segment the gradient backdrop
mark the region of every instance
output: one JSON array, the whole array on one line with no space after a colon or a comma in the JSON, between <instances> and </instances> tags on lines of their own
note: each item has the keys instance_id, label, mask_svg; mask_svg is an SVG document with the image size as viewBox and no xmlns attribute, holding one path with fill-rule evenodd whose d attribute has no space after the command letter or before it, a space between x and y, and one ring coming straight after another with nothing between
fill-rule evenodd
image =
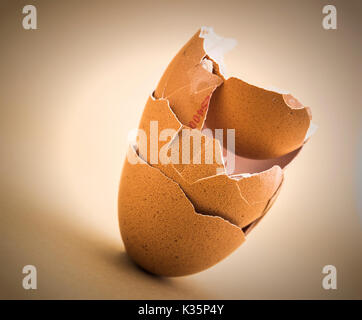
<instances>
[{"instance_id":1,"label":"gradient backdrop","mask_svg":"<svg viewBox=\"0 0 362 320\"><path fill-rule=\"evenodd\" d=\"M362 244L361 221L358 212L361 185L358 176L361 171L361 53L362 1L290 1L120 1L0 0L0 11L0 298L46 298L232 299L251 298L362 298ZM249 236L246 243L224 261L202 273L182 278L164 279L144 273L127 258L119 234L117 216L117 196L119 179L126 150L128 132L137 125L146 100L169 62L180 48L202 25L213 26L217 34L237 39L239 45L225 57L229 73L257 85L278 87L289 90L305 104L312 108L314 122L319 125L319 130L286 172L286 179L279 198L265 219ZM28 264L36 265L38 272L38 289L26 291L22 287L22 267ZM326 291L322 287L322 267L328 264L336 265L338 273L338 289ZM22 29L22 7L28 4L36 5L38 15L38 30ZM338 30L322 29L322 6L333 3L337 8Z\"/></svg>"}]
</instances>

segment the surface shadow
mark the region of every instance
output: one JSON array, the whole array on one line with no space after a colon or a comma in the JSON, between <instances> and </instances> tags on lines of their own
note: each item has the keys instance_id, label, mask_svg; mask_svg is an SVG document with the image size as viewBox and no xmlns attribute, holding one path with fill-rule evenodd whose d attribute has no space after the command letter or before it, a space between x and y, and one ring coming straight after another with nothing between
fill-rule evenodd
<instances>
[{"instance_id":1,"label":"surface shadow","mask_svg":"<svg viewBox=\"0 0 362 320\"><path fill-rule=\"evenodd\" d=\"M0 271L0 295L5 298L26 299L158 299L200 299L210 297L207 293L196 284L193 278L189 277L175 278L165 278L150 273L139 267L130 259L125 251L120 236L115 238L114 233L107 234L104 229L92 227L82 223L77 219L72 219L73 212L65 212L66 209L55 204L47 203L22 189L17 185L15 190L9 185L5 186L0 184L1 216L0 230L2 247L2 267ZM23 266L31 263L37 267L38 273L39 289L29 295L21 286ZM77 216L82 215L86 220L87 212L76 212Z\"/></svg>"}]
</instances>

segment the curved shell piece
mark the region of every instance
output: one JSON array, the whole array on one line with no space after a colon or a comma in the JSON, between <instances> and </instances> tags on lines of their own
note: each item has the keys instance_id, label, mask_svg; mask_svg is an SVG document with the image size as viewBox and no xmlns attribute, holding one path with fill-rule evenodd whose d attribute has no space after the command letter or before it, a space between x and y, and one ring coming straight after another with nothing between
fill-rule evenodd
<instances>
[{"instance_id":1,"label":"curved shell piece","mask_svg":"<svg viewBox=\"0 0 362 320\"><path fill-rule=\"evenodd\" d=\"M236 129L235 150L237 155L248 158L257 159L267 159L279 157L289 153L297 149L303 145L311 120L310 109L302 106L289 95L285 95L254 86L234 77L226 80L214 93L211 98L206 123L207 128ZM286 101L295 101L288 105Z\"/></svg>"},{"instance_id":2,"label":"curved shell piece","mask_svg":"<svg viewBox=\"0 0 362 320\"><path fill-rule=\"evenodd\" d=\"M240 228L219 217L205 215L196 213L193 206L178 185L164 175L157 169L152 167L142 161L133 165L126 161L123 170L119 193L119 222L122 236L127 252L135 262L148 271L159 275L170 276L180 276L195 273L210 267L226 257L244 242L244 234ZM131 148L129 152L135 152Z\"/></svg>"}]
</instances>

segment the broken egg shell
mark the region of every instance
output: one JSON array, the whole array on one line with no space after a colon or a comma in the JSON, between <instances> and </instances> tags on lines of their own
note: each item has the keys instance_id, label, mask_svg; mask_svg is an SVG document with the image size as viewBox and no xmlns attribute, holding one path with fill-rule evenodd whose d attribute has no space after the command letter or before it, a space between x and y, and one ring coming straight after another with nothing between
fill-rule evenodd
<instances>
[{"instance_id":1,"label":"broken egg shell","mask_svg":"<svg viewBox=\"0 0 362 320\"><path fill-rule=\"evenodd\" d=\"M151 165L160 170L164 174L178 184L197 210L210 215L219 216L242 228L248 225L262 215L264 209L281 182L283 173L280 167L276 166L257 174L247 177L236 179L230 177L225 174L225 170L217 172L219 168L224 168L221 163L221 148L218 141L203 134L198 130L192 130L193 134L190 140L189 150L191 163L193 158L193 139L198 139L201 143L199 152L205 155L205 149L208 147L213 150L213 157L211 163L205 163L205 157L200 157L202 163L198 164L181 164L183 149L181 134L183 129L191 129L184 126L178 132L179 138L171 140L170 145L176 143L182 146L179 148L180 154L177 164L172 162L165 164L159 163ZM159 119L159 129L171 126L175 129L179 128L180 124L177 118L166 101L154 99L150 97L145 108L140 125L148 134L149 130L149 121Z\"/></svg>"},{"instance_id":2,"label":"broken egg shell","mask_svg":"<svg viewBox=\"0 0 362 320\"><path fill-rule=\"evenodd\" d=\"M274 166L267 170L260 173L251 175L247 177L243 177L236 181L241 193L246 200L250 204L255 204L261 202L269 201L277 190L281 183L283 179L283 173L282 169L278 166Z\"/></svg>"},{"instance_id":3,"label":"broken egg shell","mask_svg":"<svg viewBox=\"0 0 362 320\"><path fill-rule=\"evenodd\" d=\"M201 129L204 123L209 103L209 98L217 87L222 84L222 80L218 77L207 71L199 64L186 72L188 81L175 91L164 97L169 101L171 106L181 123L193 128Z\"/></svg>"},{"instance_id":4,"label":"broken egg shell","mask_svg":"<svg viewBox=\"0 0 362 320\"><path fill-rule=\"evenodd\" d=\"M196 213L193 206L178 185L159 171L140 159L140 163L133 165L126 161L123 169L119 192L119 223L122 237L127 253L136 263L146 270L152 273L165 276L181 276L199 272L214 265L234 251L244 240L244 234L240 228L219 217L205 215ZM129 152L135 153L134 149L130 148Z\"/></svg>"},{"instance_id":5,"label":"broken egg shell","mask_svg":"<svg viewBox=\"0 0 362 320\"><path fill-rule=\"evenodd\" d=\"M222 79L213 73L209 69L212 64L204 63L203 59L206 55L204 48L204 39L200 37L200 29L186 44L177 54L167 67L155 90L155 97L159 99L164 98L168 100L179 120L184 124L193 128L202 129L207 111L210 96L218 86L222 84Z\"/></svg>"},{"instance_id":6,"label":"broken egg shell","mask_svg":"<svg viewBox=\"0 0 362 320\"><path fill-rule=\"evenodd\" d=\"M240 180L235 180L224 174L209 177L198 180L192 183L179 179L177 181L182 189L193 204L197 211L203 212L212 215L219 216L242 228L247 226L262 215L269 201L278 188L282 180L283 174L282 170L278 166L271 169L260 173L250 178L243 178Z\"/></svg>"},{"instance_id":7,"label":"broken egg shell","mask_svg":"<svg viewBox=\"0 0 362 320\"><path fill-rule=\"evenodd\" d=\"M178 184L195 208L197 212L202 212L207 215L218 216L242 228L248 225L262 215L264 210L270 200L266 197L264 202L261 202L249 204L240 192L236 181L224 174L222 174L200 179L192 183L187 182L177 170L170 164L166 165L155 165L161 172Z\"/></svg>"},{"instance_id":8,"label":"broken egg shell","mask_svg":"<svg viewBox=\"0 0 362 320\"><path fill-rule=\"evenodd\" d=\"M264 218L273 205L275 201L279 195L284 181L284 176L278 188L272 197L268 202L261 216L252 223L246 228L243 229L245 236L249 234Z\"/></svg>"},{"instance_id":9,"label":"broken egg shell","mask_svg":"<svg viewBox=\"0 0 362 320\"><path fill-rule=\"evenodd\" d=\"M203 46L203 39L199 36L201 29L194 34L194 35L181 49L172 60L167 67L160 80L156 88L155 93L155 98L162 98L166 97L180 88L189 80L185 74L186 71L192 69L196 65L200 63L205 54Z\"/></svg>"},{"instance_id":10,"label":"broken egg shell","mask_svg":"<svg viewBox=\"0 0 362 320\"><path fill-rule=\"evenodd\" d=\"M179 161L171 163L174 167L186 181L190 183L200 179L222 173L225 173L225 168L223 164L222 151L219 141L215 139L205 135L200 131L196 129L191 129L183 125L182 128L178 133L178 138L171 142L170 147L175 143L179 145ZM186 142L189 138L189 143L184 143L184 134L186 138Z\"/></svg>"},{"instance_id":11,"label":"broken egg shell","mask_svg":"<svg viewBox=\"0 0 362 320\"><path fill-rule=\"evenodd\" d=\"M211 98L207 118L205 124L210 129L220 128L225 130L231 128L235 128L235 153L240 156L255 159L267 159L279 157L289 153L297 149L302 146L307 132L310 125L310 110L299 105L294 107L287 104L282 94L254 86L236 78L232 77L224 81L221 86L216 89ZM292 100L288 94L288 101Z\"/></svg>"},{"instance_id":12,"label":"broken egg shell","mask_svg":"<svg viewBox=\"0 0 362 320\"><path fill-rule=\"evenodd\" d=\"M132 146L129 152L140 161L133 165L126 160L122 174L119 192L119 220L122 237L129 256L139 265L150 272L166 276L180 276L199 272L215 264L227 256L245 240L245 236L262 220L279 194L283 180L283 173L280 167L265 167L263 172L246 176L241 175L243 167L232 176L228 176L222 161L221 147L210 165L204 161L200 164L154 163L149 152L138 154ZM236 129L236 154L241 158L266 159L286 155L288 163L300 150L303 143L307 140L306 133L310 124L310 110L302 105L290 95L283 95L247 84L235 78L225 79L221 72L220 64L206 53L204 47L204 39L199 30L180 51L167 68L154 93L154 97L150 97L139 126L149 134L151 120L159 121L158 134L164 128L171 128L175 133L159 143L158 152L172 145L182 129L188 126L191 115L200 110L200 106L205 100L214 113L211 117L207 107L196 126L199 130L205 126L211 129L215 128ZM217 118L214 97L221 103L221 116ZM216 146L219 141L206 139L199 152L211 141ZM270 129L271 141L263 140L261 132L268 137ZM237 142L241 139L253 137L250 141ZM229 88L228 97L224 98L225 88ZM238 114L232 123L233 112ZM210 60L214 65L210 73ZM252 109L250 103L255 105L262 104ZM233 104L226 106L229 98ZM251 110L251 115L245 114ZM253 123L253 116L257 121Z\"/></svg>"},{"instance_id":13,"label":"broken egg shell","mask_svg":"<svg viewBox=\"0 0 362 320\"><path fill-rule=\"evenodd\" d=\"M143 131L146 136L146 140L139 140L137 143L141 158L145 160L148 163L161 163L165 159L160 159L160 155L167 154L167 146L172 142L174 137L182 127L182 125L172 111L169 104L168 100L164 99L156 99L152 96L150 96L147 101L139 124L139 129ZM163 130L168 130L171 135L164 137L161 136L161 132L166 132ZM156 126L152 129L156 131L151 134L151 125L153 121ZM152 149L155 154L150 154ZM162 148L165 152L161 153Z\"/></svg>"},{"instance_id":14,"label":"broken egg shell","mask_svg":"<svg viewBox=\"0 0 362 320\"><path fill-rule=\"evenodd\" d=\"M216 62L211 53L216 56L234 46L233 40L222 38L216 35L211 28L204 27L195 34L177 54L166 69L155 91L156 98L165 98L169 100L171 106L181 123L199 129L203 129L207 115L206 127L213 129L236 129L236 155L253 159L269 159L279 157L289 153L301 147L310 124L311 113L309 108L304 106L290 94L282 94L254 86L236 78L225 79L220 70L223 66ZM213 96L207 106L211 111L200 107L209 95ZM203 66L205 60L212 63L212 72ZM212 46L207 46L207 37ZM222 54L217 61L222 62Z\"/></svg>"},{"instance_id":15,"label":"broken egg shell","mask_svg":"<svg viewBox=\"0 0 362 320\"><path fill-rule=\"evenodd\" d=\"M267 202L255 204L249 204L241 194L236 182L224 174L202 179L190 184L185 183L180 186L193 204L197 211L204 212L210 215L219 216L242 228L246 226L259 217L262 213L267 204Z\"/></svg>"}]
</instances>

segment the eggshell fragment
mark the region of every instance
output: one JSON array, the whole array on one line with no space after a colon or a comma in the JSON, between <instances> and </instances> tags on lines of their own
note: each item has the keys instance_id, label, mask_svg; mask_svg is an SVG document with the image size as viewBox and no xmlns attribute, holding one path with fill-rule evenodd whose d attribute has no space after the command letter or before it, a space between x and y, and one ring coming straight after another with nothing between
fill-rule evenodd
<instances>
[{"instance_id":1,"label":"eggshell fragment","mask_svg":"<svg viewBox=\"0 0 362 320\"><path fill-rule=\"evenodd\" d=\"M155 97L168 99L173 110L182 123L192 128L202 128L209 103L209 98L215 89L222 83L222 79L216 75L212 73L211 65L204 61L206 54L203 47L204 39L199 36L201 31L199 30L178 53L171 62L164 73L155 91Z\"/></svg>"},{"instance_id":2,"label":"eggshell fragment","mask_svg":"<svg viewBox=\"0 0 362 320\"><path fill-rule=\"evenodd\" d=\"M252 175L248 177L244 177L237 181L239 187L241 192L249 204L254 204L269 201L272 197L280 185L283 179L283 172L279 166L274 166L270 169L262 172L261 173Z\"/></svg>"},{"instance_id":3,"label":"eggshell fragment","mask_svg":"<svg viewBox=\"0 0 362 320\"><path fill-rule=\"evenodd\" d=\"M263 213L268 203L282 182L283 176L283 171L276 166L271 169L249 177L235 180L224 174L198 180L190 184L180 182L180 185L197 210L210 214L220 216L243 228L259 218Z\"/></svg>"},{"instance_id":4,"label":"eggshell fragment","mask_svg":"<svg viewBox=\"0 0 362 320\"><path fill-rule=\"evenodd\" d=\"M179 159L178 163L173 163L174 168L178 171L183 178L190 183L199 179L223 173L225 172L225 168L223 164L222 153L220 145L218 141L201 133L201 131L183 126L178 135L178 140L174 140L171 144L178 143L180 147L179 151ZM184 143L183 137L185 134L189 139L190 144ZM189 158L189 161L184 161Z\"/></svg>"},{"instance_id":5,"label":"eggshell fragment","mask_svg":"<svg viewBox=\"0 0 362 320\"><path fill-rule=\"evenodd\" d=\"M181 186L183 190L198 211L207 213L208 214L222 217L227 220L240 227L247 225L246 221L248 216L254 208L245 200L241 194L236 182L230 179L227 175L223 174L201 179L193 183L182 183Z\"/></svg>"},{"instance_id":6,"label":"eggshell fragment","mask_svg":"<svg viewBox=\"0 0 362 320\"><path fill-rule=\"evenodd\" d=\"M219 217L203 215L196 213L192 205L178 185L155 168L140 160L140 163L133 165L126 161L123 169L119 193L119 220L122 238L128 253L134 261L149 272L166 276L180 276L195 273L210 267L226 257L244 241L244 234L240 228ZM129 152L136 152L131 148Z\"/></svg>"},{"instance_id":7,"label":"eggshell fragment","mask_svg":"<svg viewBox=\"0 0 362 320\"><path fill-rule=\"evenodd\" d=\"M207 164L191 165L186 165L187 174L177 171L174 165L171 163L166 165L155 165L159 170L178 184L191 202L197 211L210 215L219 216L242 228L248 225L262 215L264 210L273 194L281 182L283 173L281 169L276 166L271 169L248 178L243 178L239 180L231 178L225 174L210 175L203 178L205 173L210 172ZM247 191L244 196L245 189ZM259 193L256 198L256 193Z\"/></svg>"},{"instance_id":8,"label":"eggshell fragment","mask_svg":"<svg viewBox=\"0 0 362 320\"><path fill-rule=\"evenodd\" d=\"M302 146L308 129L310 125L310 112L309 108L304 107L294 98L290 95L285 95L254 86L234 77L230 77L213 93L210 103L206 124L208 128L220 128L224 129L231 128L235 128L236 132L235 150L237 155L248 158L259 159L268 159L282 156L295 150Z\"/></svg>"},{"instance_id":9,"label":"eggshell fragment","mask_svg":"<svg viewBox=\"0 0 362 320\"><path fill-rule=\"evenodd\" d=\"M269 198L265 197L265 201L254 203L248 203L240 191L237 181L223 174L203 178L191 183L187 182L183 177L171 164L167 165L156 165L157 168L168 177L177 183L194 206L197 211L210 215L221 217L242 228L248 225L262 215L264 210L268 203Z\"/></svg>"},{"instance_id":10,"label":"eggshell fragment","mask_svg":"<svg viewBox=\"0 0 362 320\"><path fill-rule=\"evenodd\" d=\"M140 121L139 128L141 130L146 134L146 141L139 141L138 145L140 152L140 156L149 163L160 163L164 161L164 159L160 159L161 150L171 143L179 130L182 128L182 125L175 116L170 108L168 100L162 99L155 99L154 97L150 96L147 101ZM168 130L171 134L168 138L164 139L164 141L160 141L161 134L164 130ZM146 144L147 153L143 154L145 149L142 144ZM152 125L154 130L153 135L151 133L151 127Z\"/></svg>"},{"instance_id":11,"label":"eggshell fragment","mask_svg":"<svg viewBox=\"0 0 362 320\"><path fill-rule=\"evenodd\" d=\"M155 93L155 98L161 98L167 96L181 87L186 82L187 84L187 77L184 73L191 69L194 66L199 64L205 55L203 47L203 39L199 37L200 33L199 29L194 35L181 49L173 59L168 66L161 78L156 88Z\"/></svg>"},{"instance_id":12,"label":"eggshell fragment","mask_svg":"<svg viewBox=\"0 0 362 320\"><path fill-rule=\"evenodd\" d=\"M142 148L142 144L138 141L138 148L140 151L140 156L147 162L156 167L160 168L164 171L168 170L168 173L172 175L174 170L181 174L183 178L190 182L219 173L226 172L222 160L222 154L220 145L218 141L203 134L198 130L182 125L170 107L168 101L164 99L156 99L151 96L147 102L140 121L139 127L146 135L147 139L142 143L146 143L147 153L141 152L146 148ZM174 131L174 135L170 136L166 141L157 141L157 149L153 151L159 155L162 148L167 148L172 149L176 143L179 157L170 158L170 162L173 168L169 168L168 164L158 157L152 161L151 156L151 145L153 137L151 137L151 122L157 122L156 139L160 136L162 131L167 130ZM184 143L183 136L189 134L189 144ZM205 151L207 148L212 151L211 155L207 156ZM186 152L188 153L188 164L183 157ZM200 142L200 148L194 148L195 143ZM200 159L199 163L193 163L194 159ZM155 140L152 145L156 145Z\"/></svg>"},{"instance_id":13,"label":"eggshell fragment","mask_svg":"<svg viewBox=\"0 0 362 320\"><path fill-rule=\"evenodd\" d=\"M260 223L272 206L279 195L281 188L283 184L284 178L283 178L278 188L272 197L268 202L261 216L253 222L248 226L244 228L243 229L245 235L247 235Z\"/></svg>"}]
</instances>

